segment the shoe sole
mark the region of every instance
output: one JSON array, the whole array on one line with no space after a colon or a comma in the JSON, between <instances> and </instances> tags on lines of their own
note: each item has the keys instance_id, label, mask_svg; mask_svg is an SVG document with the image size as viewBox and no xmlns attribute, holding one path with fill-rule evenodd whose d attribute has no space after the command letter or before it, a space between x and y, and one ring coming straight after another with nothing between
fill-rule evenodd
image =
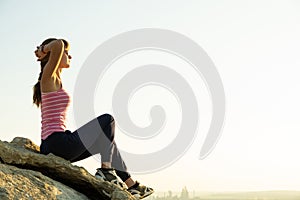
<instances>
[{"instance_id":1,"label":"shoe sole","mask_svg":"<svg viewBox=\"0 0 300 200\"><path fill-rule=\"evenodd\" d=\"M144 195L140 196L139 194L133 195L136 199L142 199L149 196L155 192L153 191L149 192L146 192Z\"/></svg>"}]
</instances>

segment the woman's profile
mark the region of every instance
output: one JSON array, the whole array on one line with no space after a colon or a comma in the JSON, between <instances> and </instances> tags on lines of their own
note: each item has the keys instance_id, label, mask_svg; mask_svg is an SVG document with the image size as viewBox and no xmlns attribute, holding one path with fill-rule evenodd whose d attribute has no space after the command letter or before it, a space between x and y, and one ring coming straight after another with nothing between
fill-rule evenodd
<instances>
[{"instance_id":1,"label":"woman's profile","mask_svg":"<svg viewBox=\"0 0 300 200\"><path fill-rule=\"evenodd\" d=\"M115 122L113 116L106 114L101 115L92 120L78 129L72 132L66 128L66 113L71 101L70 96L63 86L61 77L61 73L64 68L69 68L71 56L68 53L70 46L66 40L62 39L48 38L38 46L35 52L41 67L41 71L39 75L38 81L33 88L33 103L41 108L41 139L40 152L45 155L51 153L61 157L72 162L78 161L99 153L101 156L101 165L97 170L95 176L105 181L108 181L127 189L134 196L141 199L153 193L153 189L143 185L132 179L122 158L114 140L115 132ZM87 128L89 124L97 122L103 131L97 132L97 130ZM88 146L82 142L81 138L88 138L90 137L96 139Z\"/></svg>"}]
</instances>

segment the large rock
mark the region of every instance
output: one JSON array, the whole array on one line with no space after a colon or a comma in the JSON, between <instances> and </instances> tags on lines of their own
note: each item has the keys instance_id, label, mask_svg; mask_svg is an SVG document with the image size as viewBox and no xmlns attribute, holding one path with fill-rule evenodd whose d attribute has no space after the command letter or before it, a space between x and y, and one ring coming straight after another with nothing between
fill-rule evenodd
<instances>
[{"instance_id":1,"label":"large rock","mask_svg":"<svg viewBox=\"0 0 300 200\"><path fill-rule=\"evenodd\" d=\"M82 200L86 196L90 199L107 199L120 200L125 199L134 200L134 197L130 195L127 191L111 183L99 180L87 172L84 168L72 165L70 162L63 159L52 154L46 155L39 154L39 147L27 139L18 137L14 139L11 143L0 141L0 160L3 164L1 166L1 177L8 173L15 171L14 173L21 174L20 171L24 171L22 177L26 178L31 177L37 177L31 173L38 173L40 178L38 182L32 182L33 188L40 181L45 180L44 176L47 176L52 184L48 188L49 190L40 187L40 191L48 191L45 193L52 191L54 196L59 199L61 195L64 195L65 199L76 199L67 195L70 195L82 193ZM1 184L0 193L9 196L10 192L8 189L9 181L13 179L7 178L8 182L3 185ZM75 190L72 194L71 189L61 189L63 184ZM16 166L13 168L5 168L5 166L10 165ZM13 172L12 175L6 175L9 177L13 178ZM30 169L30 173L26 170L26 169ZM37 199L33 197L27 199ZM60 195L56 194L59 190Z\"/></svg>"},{"instance_id":2,"label":"large rock","mask_svg":"<svg viewBox=\"0 0 300 200\"><path fill-rule=\"evenodd\" d=\"M8 165L0 164L0 200L19 199L34 199L45 200L54 199L63 200L67 199L80 200L88 200L88 197L61 183L53 180L43 175L39 172L34 171L30 170L21 169L13 166Z\"/></svg>"}]
</instances>

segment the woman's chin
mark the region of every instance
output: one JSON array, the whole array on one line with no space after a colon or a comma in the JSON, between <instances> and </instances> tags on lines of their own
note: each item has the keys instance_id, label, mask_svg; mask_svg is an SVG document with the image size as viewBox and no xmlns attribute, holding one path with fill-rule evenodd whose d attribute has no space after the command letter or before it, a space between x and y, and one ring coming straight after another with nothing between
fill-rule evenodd
<instances>
[{"instance_id":1,"label":"woman's chin","mask_svg":"<svg viewBox=\"0 0 300 200\"><path fill-rule=\"evenodd\" d=\"M70 65L65 65L60 68L70 68Z\"/></svg>"}]
</instances>

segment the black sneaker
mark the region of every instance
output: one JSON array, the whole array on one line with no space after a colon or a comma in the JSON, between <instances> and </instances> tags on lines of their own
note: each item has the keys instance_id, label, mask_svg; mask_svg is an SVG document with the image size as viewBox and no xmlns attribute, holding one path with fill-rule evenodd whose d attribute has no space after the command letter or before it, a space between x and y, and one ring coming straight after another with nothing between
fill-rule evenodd
<instances>
[{"instance_id":1,"label":"black sneaker","mask_svg":"<svg viewBox=\"0 0 300 200\"><path fill-rule=\"evenodd\" d=\"M134 185L127 189L131 194L132 195L136 198L138 199L142 199L152 194L153 192L154 194L154 190L152 188L142 185L138 182L136 180L136 183Z\"/></svg>"},{"instance_id":2,"label":"black sneaker","mask_svg":"<svg viewBox=\"0 0 300 200\"><path fill-rule=\"evenodd\" d=\"M95 176L97 178L103 181L107 181L115 184L121 187L122 188L126 188L125 184L119 180L119 179L114 169L112 168L98 168L96 173Z\"/></svg>"}]
</instances>

